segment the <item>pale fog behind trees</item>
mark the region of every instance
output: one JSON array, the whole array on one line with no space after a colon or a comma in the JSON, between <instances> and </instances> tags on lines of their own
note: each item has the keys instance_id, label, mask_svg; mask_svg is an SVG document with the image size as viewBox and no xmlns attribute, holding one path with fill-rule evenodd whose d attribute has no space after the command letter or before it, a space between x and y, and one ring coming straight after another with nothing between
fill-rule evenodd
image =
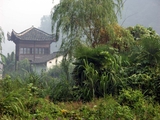
<instances>
[{"instance_id":1,"label":"pale fog behind trees","mask_svg":"<svg viewBox=\"0 0 160 120\"><path fill-rule=\"evenodd\" d=\"M50 15L44 15L41 19L41 24L39 28L41 30L42 30L47 33L52 34L52 30L51 19ZM59 39L57 42L53 42L51 45L51 53L58 51L59 51L59 49L61 45L62 39L61 38L61 34L60 32ZM53 30L53 35L55 32L55 30Z\"/></svg>"},{"instance_id":2,"label":"pale fog behind trees","mask_svg":"<svg viewBox=\"0 0 160 120\"><path fill-rule=\"evenodd\" d=\"M122 14L122 19L119 19L119 24L125 27L132 26L134 26L138 24L142 25L146 27L153 27L154 31L155 29L157 33L160 34L160 12L159 14L160 8L160 0L125 0L124 9L123 7Z\"/></svg>"}]
</instances>

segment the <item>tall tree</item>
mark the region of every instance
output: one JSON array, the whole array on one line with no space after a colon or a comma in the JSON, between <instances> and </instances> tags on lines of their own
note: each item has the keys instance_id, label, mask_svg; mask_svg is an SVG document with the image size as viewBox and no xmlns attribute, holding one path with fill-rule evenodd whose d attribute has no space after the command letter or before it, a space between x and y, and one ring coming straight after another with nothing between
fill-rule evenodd
<instances>
[{"instance_id":1,"label":"tall tree","mask_svg":"<svg viewBox=\"0 0 160 120\"><path fill-rule=\"evenodd\" d=\"M0 50L2 50L1 44L4 39L4 34L2 28L0 26Z\"/></svg>"},{"instance_id":2,"label":"tall tree","mask_svg":"<svg viewBox=\"0 0 160 120\"><path fill-rule=\"evenodd\" d=\"M2 54L2 48L1 44L4 39L4 34L2 28L0 26L0 54ZM2 75L2 71L3 67L1 63L1 62L2 61L0 57L0 78ZM2 56L1 55L1 57L2 57Z\"/></svg>"},{"instance_id":3,"label":"tall tree","mask_svg":"<svg viewBox=\"0 0 160 120\"><path fill-rule=\"evenodd\" d=\"M10 55L8 52L7 56L6 56L2 54L1 55L1 61L0 62L3 66L3 76L6 76L4 75L9 74L14 71L15 67L15 55L13 51Z\"/></svg>"},{"instance_id":4,"label":"tall tree","mask_svg":"<svg viewBox=\"0 0 160 120\"><path fill-rule=\"evenodd\" d=\"M52 27L53 29L56 25L56 34L58 34L60 30L61 30L65 37L64 38L64 43L67 43L67 48L72 46L75 42L77 40L85 41L89 46L93 46L94 43L100 41L101 39L101 32L103 31L107 31L109 39L114 38L114 28L111 26L118 22L117 21L117 15L120 15L121 11L121 8L123 4L123 0L60 0L60 3L53 8L52 13Z\"/></svg>"},{"instance_id":5,"label":"tall tree","mask_svg":"<svg viewBox=\"0 0 160 120\"><path fill-rule=\"evenodd\" d=\"M15 54L13 51L12 53L8 53L7 56L3 55L4 54L0 54L1 55L1 59L0 64L4 65L3 66L3 78L6 74L12 76L16 77L14 76L16 75L25 77L24 76L24 74L30 72L31 72L31 67L28 59L24 59L20 61L18 61L17 67L16 65L17 70L15 72Z\"/></svg>"},{"instance_id":6,"label":"tall tree","mask_svg":"<svg viewBox=\"0 0 160 120\"><path fill-rule=\"evenodd\" d=\"M4 37L4 34L2 28L0 26L0 41L1 43Z\"/></svg>"}]
</instances>

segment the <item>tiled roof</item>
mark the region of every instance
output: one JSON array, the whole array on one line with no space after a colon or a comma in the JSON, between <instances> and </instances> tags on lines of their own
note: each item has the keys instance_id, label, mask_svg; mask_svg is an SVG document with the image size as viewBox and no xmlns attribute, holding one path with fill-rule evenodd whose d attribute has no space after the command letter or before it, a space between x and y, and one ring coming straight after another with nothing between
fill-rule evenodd
<instances>
[{"instance_id":1,"label":"tiled roof","mask_svg":"<svg viewBox=\"0 0 160 120\"><path fill-rule=\"evenodd\" d=\"M8 33L7 35L8 37L8 40L12 40L16 39L23 40L27 40L42 41L57 41L55 39L55 35L49 34L43 31L32 26L32 27L20 33L16 33L13 29L11 34Z\"/></svg>"}]
</instances>

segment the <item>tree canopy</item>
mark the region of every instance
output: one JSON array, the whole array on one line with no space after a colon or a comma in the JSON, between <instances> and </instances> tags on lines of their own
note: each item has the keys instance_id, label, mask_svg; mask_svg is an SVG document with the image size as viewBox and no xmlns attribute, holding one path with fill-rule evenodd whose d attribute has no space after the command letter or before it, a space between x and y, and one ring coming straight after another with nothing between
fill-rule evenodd
<instances>
[{"instance_id":1,"label":"tree canopy","mask_svg":"<svg viewBox=\"0 0 160 120\"><path fill-rule=\"evenodd\" d=\"M7 56L6 56L2 54L0 54L1 55L1 59L0 64L4 65L3 66L3 77L7 74L8 74L14 71L15 69L15 55L13 51L10 55L8 52Z\"/></svg>"},{"instance_id":2,"label":"tree canopy","mask_svg":"<svg viewBox=\"0 0 160 120\"><path fill-rule=\"evenodd\" d=\"M2 28L0 26L0 43L1 41L4 37L4 34Z\"/></svg>"},{"instance_id":3,"label":"tree canopy","mask_svg":"<svg viewBox=\"0 0 160 120\"><path fill-rule=\"evenodd\" d=\"M53 29L56 25L56 34L58 34L61 30L66 39L64 39L65 42L73 44L75 40L79 40L84 41L90 46L92 46L94 42L100 41L102 31L107 31L108 35L110 38L114 38L114 28L111 26L118 22L117 21L117 15L121 15L121 9L123 5L123 0L60 0L60 3L53 8L52 13L52 27Z\"/></svg>"}]
</instances>

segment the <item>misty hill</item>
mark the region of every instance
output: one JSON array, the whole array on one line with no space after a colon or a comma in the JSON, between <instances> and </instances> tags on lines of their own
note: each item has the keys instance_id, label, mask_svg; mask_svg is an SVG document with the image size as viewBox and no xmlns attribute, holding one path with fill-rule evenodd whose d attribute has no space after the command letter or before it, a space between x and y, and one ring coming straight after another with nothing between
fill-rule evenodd
<instances>
[{"instance_id":1,"label":"misty hill","mask_svg":"<svg viewBox=\"0 0 160 120\"><path fill-rule=\"evenodd\" d=\"M39 28L38 29L45 31L47 33L51 34L52 32L51 18L49 15L44 15L41 19L41 23ZM58 51L59 51L59 50L61 43L61 35L60 38L57 42L53 42L51 45L51 53ZM54 32L55 34L55 29Z\"/></svg>"},{"instance_id":2,"label":"misty hill","mask_svg":"<svg viewBox=\"0 0 160 120\"><path fill-rule=\"evenodd\" d=\"M122 19L119 20L119 24L125 27L132 26L136 26L134 25L138 24L148 27L153 27L154 31L155 29L157 33L160 34L160 12L159 14L160 8L160 0L126 0L125 5L124 3L124 7L122 11Z\"/></svg>"}]
</instances>

